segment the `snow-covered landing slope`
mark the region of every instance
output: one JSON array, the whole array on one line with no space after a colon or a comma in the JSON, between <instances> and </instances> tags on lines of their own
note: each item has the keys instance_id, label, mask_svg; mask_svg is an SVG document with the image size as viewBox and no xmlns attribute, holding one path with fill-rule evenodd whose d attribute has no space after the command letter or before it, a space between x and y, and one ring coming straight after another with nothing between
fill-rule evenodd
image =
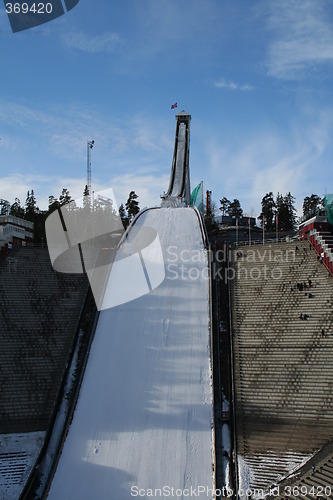
<instances>
[{"instance_id":1,"label":"snow-covered landing slope","mask_svg":"<svg viewBox=\"0 0 333 500\"><path fill-rule=\"evenodd\" d=\"M150 293L128 303L101 312L74 417L49 494L49 499L108 499L129 499L135 496L171 497L172 488L184 491L184 497L189 496L187 488L213 488L212 397L209 338L209 290L207 254L203 244L197 215L192 208L160 209L148 210L140 216L135 225L151 227L157 230L163 251L166 278L161 285ZM197 494L197 498L211 498L211 492ZM160 494L150 490L166 487ZM131 276L124 276L124 280L131 282ZM177 499L183 497L178 490Z\"/></svg>"}]
</instances>

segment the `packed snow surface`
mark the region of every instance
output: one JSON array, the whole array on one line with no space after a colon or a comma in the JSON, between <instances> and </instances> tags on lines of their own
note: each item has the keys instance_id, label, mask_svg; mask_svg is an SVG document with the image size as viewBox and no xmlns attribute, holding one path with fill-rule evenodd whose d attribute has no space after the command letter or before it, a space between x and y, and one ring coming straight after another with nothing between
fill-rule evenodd
<instances>
[{"instance_id":1,"label":"packed snow surface","mask_svg":"<svg viewBox=\"0 0 333 500\"><path fill-rule=\"evenodd\" d=\"M196 489L197 498L211 498L213 485L212 420L212 398L209 331L209 290L207 254L203 244L198 218L192 208L161 208L144 212L135 224L157 230L163 253L165 276L163 283L152 291L130 302L101 311L75 413L49 493L49 499L128 499L134 496L163 498L173 488L178 498L186 498L189 489ZM124 271L123 282L135 288L131 274ZM107 288L118 285L111 274Z\"/></svg>"}]
</instances>

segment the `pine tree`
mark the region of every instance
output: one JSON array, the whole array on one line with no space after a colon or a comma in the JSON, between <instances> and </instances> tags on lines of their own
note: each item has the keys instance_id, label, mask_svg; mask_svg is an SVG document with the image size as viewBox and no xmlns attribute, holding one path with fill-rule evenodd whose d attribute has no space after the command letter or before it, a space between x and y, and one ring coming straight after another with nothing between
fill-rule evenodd
<instances>
[{"instance_id":1,"label":"pine tree","mask_svg":"<svg viewBox=\"0 0 333 500\"><path fill-rule=\"evenodd\" d=\"M119 214L122 221L123 225L125 229L127 228L129 224L129 220L124 206L122 203L119 208Z\"/></svg>"},{"instance_id":2,"label":"pine tree","mask_svg":"<svg viewBox=\"0 0 333 500\"><path fill-rule=\"evenodd\" d=\"M223 197L220 201L221 207L219 208L222 212L223 217L227 212L230 204L230 200L229 200L225 197Z\"/></svg>"},{"instance_id":3,"label":"pine tree","mask_svg":"<svg viewBox=\"0 0 333 500\"><path fill-rule=\"evenodd\" d=\"M10 204L8 200L0 199L0 214L1 216L6 215L8 215L10 211Z\"/></svg>"},{"instance_id":4,"label":"pine tree","mask_svg":"<svg viewBox=\"0 0 333 500\"><path fill-rule=\"evenodd\" d=\"M25 204L25 212L26 218L33 217L38 211L37 205L36 203L36 199L34 195L34 191L32 188L31 192L27 191L27 196Z\"/></svg>"},{"instance_id":5,"label":"pine tree","mask_svg":"<svg viewBox=\"0 0 333 500\"><path fill-rule=\"evenodd\" d=\"M240 203L238 199L234 199L229 205L227 211L228 215L232 216L241 217L243 216L243 211L241 207Z\"/></svg>"},{"instance_id":6,"label":"pine tree","mask_svg":"<svg viewBox=\"0 0 333 500\"><path fill-rule=\"evenodd\" d=\"M90 208L91 206L91 202L88 185L86 185L84 189L83 196L83 208L86 209Z\"/></svg>"},{"instance_id":7,"label":"pine tree","mask_svg":"<svg viewBox=\"0 0 333 500\"><path fill-rule=\"evenodd\" d=\"M11 215L22 218L24 217L24 209L25 208L21 207L21 203L19 199L15 197L15 201L12 205L10 209L10 215Z\"/></svg>"},{"instance_id":8,"label":"pine tree","mask_svg":"<svg viewBox=\"0 0 333 500\"><path fill-rule=\"evenodd\" d=\"M135 191L130 191L129 196L125 206L127 211L129 222L131 222L135 216L140 210L138 200L137 202L138 195L136 195Z\"/></svg>"},{"instance_id":9,"label":"pine tree","mask_svg":"<svg viewBox=\"0 0 333 500\"><path fill-rule=\"evenodd\" d=\"M52 195L50 195L49 198L48 212L49 214L58 209L60 204L59 205L59 201Z\"/></svg>"},{"instance_id":10,"label":"pine tree","mask_svg":"<svg viewBox=\"0 0 333 500\"><path fill-rule=\"evenodd\" d=\"M290 192L289 192L285 195L284 200L284 204L285 204L288 216L287 220L286 229L287 231L295 229L297 220L296 214L296 210L294 205L295 201L295 197L292 196Z\"/></svg>"},{"instance_id":11,"label":"pine tree","mask_svg":"<svg viewBox=\"0 0 333 500\"><path fill-rule=\"evenodd\" d=\"M275 206L276 208L274 222L274 227L278 226L279 230L283 230L283 224L284 226L283 219L284 216L283 211L283 196L278 192L277 196L276 197Z\"/></svg>"},{"instance_id":12,"label":"pine tree","mask_svg":"<svg viewBox=\"0 0 333 500\"><path fill-rule=\"evenodd\" d=\"M59 202L61 206L67 204L71 201L71 196L68 189L63 187L62 192L59 198Z\"/></svg>"},{"instance_id":13,"label":"pine tree","mask_svg":"<svg viewBox=\"0 0 333 500\"><path fill-rule=\"evenodd\" d=\"M296 223L296 210L294 204L295 199L289 191L284 197L279 192L276 198L276 207L275 224L276 222L276 217L278 217L278 223L279 231L290 231L295 229Z\"/></svg>"},{"instance_id":14,"label":"pine tree","mask_svg":"<svg viewBox=\"0 0 333 500\"><path fill-rule=\"evenodd\" d=\"M34 189L29 192L28 190L25 206L25 213L24 218L34 223L34 242L39 244L43 241L45 241L45 220L47 216L47 211L40 211L37 205L36 200L34 193Z\"/></svg>"},{"instance_id":15,"label":"pine tree","mask_svg":"<svg viewBox=\"0 0 333 500\"><path fill-rule=\"evenodd\" d=\"M312 193L310 197L308 196L304 198L303 205L303 215L306 215L317 210L322 202L321 198L317 195L313 194Z\"/></svg>"},{"instance_id":16,"label":"pine tree","mask_svg":"<svg viewBox=\"0 0 333 500\"><path fill-rule=\"evenodd\" d=\"M274 221L273 223L275 212L275 204L273 194L274 193L270 192L263 197L261 202L262 208L261 214L260 214L258 218L261 221L262 225L264 220L265 228L268 231L273 231L274 229Z\"/></svg>"}]
</instances>

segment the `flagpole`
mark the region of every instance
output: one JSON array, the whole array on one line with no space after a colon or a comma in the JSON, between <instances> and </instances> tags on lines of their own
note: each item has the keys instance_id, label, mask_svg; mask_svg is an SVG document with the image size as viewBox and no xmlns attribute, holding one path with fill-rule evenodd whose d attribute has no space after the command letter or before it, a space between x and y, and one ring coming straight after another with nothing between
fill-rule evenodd
<instances>
[{"instance_id":1,"label":"flagpole","mask_svg":"<svg viewBox=\"0 0 333 500\"><path fill-rule=\"evenodd\" d=\"M249 235L249 246L251 246L251 235L250 222L250 218L248 218Z\"/></svg>"},{"instance_id":2,"label":"flagpole","mask_svg":"<svg viewBox=\"0 0 333 500\"><path fill-rule=\"evenodd\" d=\"M276 239L278 243L278 214L276 214Z\"/></svg>"},{"instance_id":3,"label":"flagpole","mask_svg":"<svg viewBox=\"0 0 333 500\"><path fill-rule=\"evenodd\" d=\"M265 220L264 215L262 220L263 226L263 246L265 243Z\"/></svg>"},{"instance_id":4,"label":"flagpole","mask_svg":"<svg viewBox=\"0 0 333 500\"><path fill-rule=\"evenodd\" d=\"M236 216L236 247L238 247L238 219Z\"/></svg>"}]
</instances>

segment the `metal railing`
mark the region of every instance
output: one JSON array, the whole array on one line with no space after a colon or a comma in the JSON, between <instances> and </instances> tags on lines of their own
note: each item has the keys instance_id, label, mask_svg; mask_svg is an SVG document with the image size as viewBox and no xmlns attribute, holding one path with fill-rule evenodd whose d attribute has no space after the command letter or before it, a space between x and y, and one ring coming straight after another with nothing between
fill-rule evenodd
<instances>
[{"instance_id":1,"label":"metal railing","mask_svg":"<svg viewBox=\"0 0 333 500\"><path fill-rule=\"evenodd\" d=\"M238 242L238 244L236 244L236 242L232 243L232 246L237 247L244 246L248 246L263 245L270 244L283 243L281 242L287 243L291 243L299 240L299 238L298 237L294 237L284 236L286 237L275 238L265 239L264 243L263 240L253 240L250 242L247 240Z\"/></svg>"},{"instance_id":2,"label":"metal railing","mask_svg":"<svg viewBox=\"0 0 333 500\"><path fill-rule=\"evenodd\" d=\"M327 266L326 260L327 259L323 258L322 253L324 253L324 257L326 256L331 263L333 260L333 254L331 249L325 244L325 240L319 232L315 229L314 229L309 232L309 236L308 237L310 242L317 255L321 258L321 262L325 267L329 274L332 275L332 271L328 265ZM311 236L315 237L314 238L318 243L321 249L321 250L320 254L319 252L315 245L310 241Z\"/></svg>"},{"instance_id":3,"label":"metal railing","mask_svg":"<svg viewBox=\"0 0 333 500\"><path fill-rule=\"evenodd\" d=\"M238 468L237 436L237 430L235 408L235 372L234 359L233 336L233 314L232 310L233 304L231 298L231 283L228 279L228 291L229 313L229 321L230 343L230 356L231 388L231 410L232 414L233 434L233 440L234 478L233 476L234 484L234 494L233 496L236 500L238 497L239 485L238 477L239 473ZM227 261L229 270L230 264L229 249L228 248Z\"/></svg>"}]
</instances>

